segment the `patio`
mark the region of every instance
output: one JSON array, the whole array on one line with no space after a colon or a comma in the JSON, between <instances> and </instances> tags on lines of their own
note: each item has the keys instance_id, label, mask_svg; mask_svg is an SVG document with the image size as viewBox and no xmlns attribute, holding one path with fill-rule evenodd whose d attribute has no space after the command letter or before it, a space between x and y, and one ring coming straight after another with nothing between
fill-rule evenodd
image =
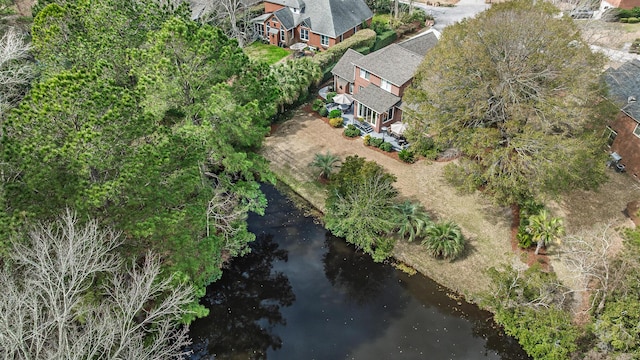
<instances>
[{"instance_id":1,"label":"patio","mask_svg":"<svg viewBox=\"0 0 640 360\"><path fill-rule=\"evenodd\" d=\"M361 131L361 135L362 139L365 135L369 135L373 138L381 138L386 142L391 143L393 151L400 151L409 147L409 145L403 137L393 134L389 131L378 133L374 131L372 126L368 123L359 121L354 117L354 106L353 104L349 106L333 104L327 104L327 110L330 111L336 109L342 110L342 115L344 127L352 124Z\"/></svg>"}]
</instances>

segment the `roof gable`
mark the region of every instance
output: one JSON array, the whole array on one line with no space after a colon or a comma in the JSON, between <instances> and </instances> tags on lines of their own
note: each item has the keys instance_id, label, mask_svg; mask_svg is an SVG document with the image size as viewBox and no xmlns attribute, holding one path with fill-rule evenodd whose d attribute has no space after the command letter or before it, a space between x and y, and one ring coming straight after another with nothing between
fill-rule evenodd
<instances>
[{"instance_id":1,"label":"roof gable","mask_svg":"<svg viewBox=\"0 0 640 360\"><path fill-rule=\"evenodd\" d=\"M355 78L355 68L353 63L364 56L364 55L352 49L348 49L336 64L332 70L331 73L344 79L350 82L354 82Z\"/></svg>"},{"instance_id":2,"label":"roof gable","mask_svg":"<svg viewBox=\"0 0 640 360\"><path fill-rule=\"evenodd\" d=\"M302 11L302 16L311 18L309 23L313 32L335 38L365 21L374 15L363 0L306 0L305 7Z\"/></svg>"},{"instance_id":3,"label":"roof gable","mask_svg":"<svg viewBox=\"0 0 640 360\"><path fill-rule=\"evenodd\" d=\"M423 57L402 47L397 44L392 44L384 48L362 57L354 62L354 65L366 70L386 80L399 87L403 85L412 79L418 67L422 61Z\"/></svg>"},{"instance_id":4,"label":"roof gable","mask_svg":"<svg viewBox=\"0 0 640 360\"><path fill-rule=\"evenodd\" d=\"M412 52L424 57L428 51L435 47L440 37L440 33L434 29L430 29L430 30L406 40L398 43L398 45Z\"/></svg>"},{"instance_id":5,"label":"roof gable","mask_svg":"<svg viewBox=\"0 0 640 360\"><path fill-rule=\"evenodd\" d=\"M617 69L608 68L603 75L605 82L609 89L609 95L610 99L620 106L621 110L640 123L640 60L634 59L623 64Z\"/></svg>"}]
</instances>

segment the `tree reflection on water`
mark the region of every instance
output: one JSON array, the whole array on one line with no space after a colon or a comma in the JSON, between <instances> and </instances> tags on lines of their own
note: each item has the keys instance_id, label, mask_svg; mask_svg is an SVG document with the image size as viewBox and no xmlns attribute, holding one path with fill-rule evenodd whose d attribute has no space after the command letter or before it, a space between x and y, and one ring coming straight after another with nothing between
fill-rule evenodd
<instances>
[{"instance_id":1,"label":"tree reflection on water","mask_svg":"<svg viewBox=\"0 0 640 360\"><path fill-rule=\"evenodd\" d=\"M346 298L358 305L363 305L375 300L385 287L389 279L393 274L393 269L375 263L368 254L361 251L354 251L353 248L342 239L337 238L327 232L325 243L327 250L323 257L324 270L327 278L333 287L340 290L345 294Z\"/></svg>"},{"instance_id":2,"label":"tree reflection on water","mask_svg":"<svg viewBox=\"0 0 640 360\"><path fill-rule=\"evenodd\" d=\"M206 296L200 302L211 311L207 317L195 321L191 327L191 336L194 342L189 350L194 351L190 359L225 359L238 358L239 354L244 359L265 359L268 348L277 349L281 347L282 340L272 332L273 327L286 322L279 309L292 305L295 299L289 280L283 273L272 271L274 261L288 261L288 254L273 241L273 235L261 234L251 246L252 251L244 256L233 260L221 279L208 287Z\"/></svg>"}]
</instances>

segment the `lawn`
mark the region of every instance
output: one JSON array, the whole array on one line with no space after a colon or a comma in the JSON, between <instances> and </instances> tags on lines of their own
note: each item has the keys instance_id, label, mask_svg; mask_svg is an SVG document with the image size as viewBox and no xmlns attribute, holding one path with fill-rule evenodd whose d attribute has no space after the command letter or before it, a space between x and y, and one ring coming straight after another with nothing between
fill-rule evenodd
<instances>
[{"instance_id":1,"label":"lawn","mask_svg":"<svg viewBox=\"0 0 640 360\"><path fill-rule=\"evenodd\" d=\"M279 47L274 45L266 44L259 41L255 41L255 42L248 46L244 48L245 52L250 59L261 60L266 62L270 65L275 63L282 59L290 54L290 51Z\"/></svg>"}]
</instances>

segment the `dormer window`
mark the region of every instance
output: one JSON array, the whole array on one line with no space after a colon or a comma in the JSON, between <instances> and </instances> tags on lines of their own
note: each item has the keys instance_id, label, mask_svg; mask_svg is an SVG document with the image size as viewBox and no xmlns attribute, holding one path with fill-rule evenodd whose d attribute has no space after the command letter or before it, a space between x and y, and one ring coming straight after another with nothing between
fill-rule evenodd
<instances>
[{"instance_id":1,"label":"dormer window","mask_svg":"<svg viewBox=\"0 0 640 360\"><path fill-rule=\"evenodd\" d=\"M293 13L296 14L300 14L300 9L298 8L290 8Z\"/></svg>"}]
</instances>

